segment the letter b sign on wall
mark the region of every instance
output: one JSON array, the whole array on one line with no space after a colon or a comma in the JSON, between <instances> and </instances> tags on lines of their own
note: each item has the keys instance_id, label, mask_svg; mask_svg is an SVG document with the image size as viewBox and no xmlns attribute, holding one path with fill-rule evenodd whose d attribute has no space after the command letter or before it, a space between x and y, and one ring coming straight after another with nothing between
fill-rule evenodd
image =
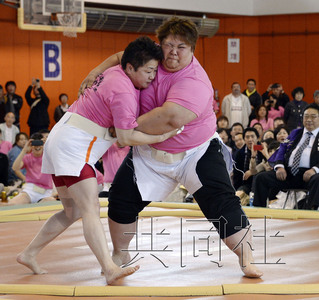
<instances>
[{"instance_id":1,"label":"letter b sign on wall","mask_svg":"<svg viewBox=\"0 0 319 300\"><path fill-rule=\"evenodd\" d=\"M62 64L61 66L62 59L61 46L61 42L51 41L43 41L43 80L52 81L61 81L62 79Z\"/></svg>"}]
</instances>

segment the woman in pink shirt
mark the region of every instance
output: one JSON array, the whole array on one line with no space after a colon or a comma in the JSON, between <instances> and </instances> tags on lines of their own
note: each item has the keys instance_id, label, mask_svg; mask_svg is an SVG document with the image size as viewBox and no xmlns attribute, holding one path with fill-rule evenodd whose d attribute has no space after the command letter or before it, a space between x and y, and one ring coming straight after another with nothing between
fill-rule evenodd
<instances>
[{"instance_id":1,"label":"woman in pink shirt","mask_svg":"<svg viewBox=\"0 0 319 300\"><path fill-rule=\"evenodd\" d=\"M145 144L160 142L176 134L177 130L162 134L151 135L135 130L138 125L136 119L139 114L139 97L140 89L147 88L155 77L159 60L163 58L161 48L150 39L146 37L140 37L128 45L124 52L120 65L101 73L90 88L73 104L51 131L45 145L43 160L42 172L51 174L64 209L53 216L44 224L39 233L21 254L17 258L18 262L28 267L36 274L46 273L37 263L35 257L44 247L78 219L82 218L83 230L86 241L98 260L108 284L115 282L119 278L130 275L137 270L140 266L121 268L114 263L110 255L104 229L100 219L100 210L94 164L116 140L110 135L109 128L115 127L118 141L122 146Z\"/></svg>"},{"instance_id":2,"label":"woman in pink shirt","mask_svg":"<svg viewBox=\"0 0 319 300\"><path fill-rule=\"evenodd\" d=\"M21 204L36 203L42 201L52 201L57 200L53 197L51 197L52 193L52 177L48 174L44 174L41 172L43 151L43 138L41 134L35 133L31 137L27 142L18 156L14 162L12 166L13 171L15 171L16 175L23 181L25 181L22 191L15 197L9 200L8 205L16 205ZM21 171L24 167L26 170L26 175L24 176Z\"/></svg>"},{"instance_id":3,"label":"woman in pink shirt","mask_svg":"<svg viewBox=\"0 0 319 300\"><path fill-rule=\"evenodd\" d=\"M272 130L274 129L273 120L273 119L268 117L268 111L265 105L261 104L263 105L258 106L256 110L256 119L253 119L250 124L250 128L251 126L252 128L255 123L259 123L262 125L263 129L263 131Z\"/></svg>"},{"instance_id":4,"label":"woman in pink shirt","mask_svg":"<svg viewBox=\"0 0 319 300\"><path fill-rule=\"evenodd\" d=\"M278 97L276 96L277 95L271 94L267 100L264 103L268 111L268 117L273 119L274 120L279 117L282 118L284 117L284 107L278 105Z\"/></svg>"}]
</instances>

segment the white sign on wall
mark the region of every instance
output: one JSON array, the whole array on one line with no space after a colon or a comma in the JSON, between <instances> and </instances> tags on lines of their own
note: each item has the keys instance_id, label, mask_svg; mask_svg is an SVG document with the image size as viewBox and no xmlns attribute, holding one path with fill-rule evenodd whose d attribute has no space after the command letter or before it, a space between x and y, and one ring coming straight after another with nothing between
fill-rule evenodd
<instances>
[{"instance_id":1,"label":"white sign on wall","mask_svg":"<svg viewBox=\"0 0 319 300\"><path fill-rule=\"evenodd\" d=\"M231 63L239 63L240 59L240 39L228 39L228 62Z\"/></svg>"},{"instance_id":2,"label":"white sign on wall","mask_svg":"<svg viewBox=\"0 0 319 300\"><path fill-rule=\"evenodd\" d=\"M62 79L62 61L61 42L53 41L43 41L43 80L50 81L61 81Z\"/></svg>"}]
</instances>

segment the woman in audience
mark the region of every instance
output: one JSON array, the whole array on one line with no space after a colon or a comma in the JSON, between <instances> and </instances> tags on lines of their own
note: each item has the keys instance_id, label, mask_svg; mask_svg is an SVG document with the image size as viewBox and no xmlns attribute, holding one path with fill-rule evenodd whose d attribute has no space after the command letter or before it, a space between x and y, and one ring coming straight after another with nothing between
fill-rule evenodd
<instances>
[{"instance_id":1,"label":"woman in audience","mask_svg":"<svg viewBox=\"0 0 319 300\"><path fill-rule=\"evenodd\" d=\"M284 107L280 106L278 103L278 98L276 95L272 94L271 94L267 100L264 103L268 111L268 117L273 119L274 120L279 117L282 118L284 115Z\"/></svg>"},{"instance_id":2,"label":"woman in audience","mask_svg":"<svg viewBox=\"0 0 319 300\"><path fill-rule=\"evenodd\" d=\"M256 129L258 133L258 141L262 141L261 140L263 133L263 129L262 125L258 122L256 123L252 126L252 127Z\"/></svg>"},{"instance_id":3,"label":"woman in audience","mask_svg":"<svg viewBox=\"0 0 319 300\"><path fill-rule=\"evenodd\" d=\"M220 128L228 129L229 127L229 121L227 117L223 115L222 115L218 117L217 120L217 126L218 130Z\"/></svg>"},{"instance_id":4,"label":"woman in audience","mask_svg":"<svg viewBox=\"0 0 319 300\"><path fill-rule=\"evenodd\" d=\"M268 130L263 133L261 141L264 141L271 138L272 139L276 138L274 136L274 131L272 130Z\"/></svg>"},{"instance_id":5,"label":"woman in audience","mask_svg":"<svg viewBox=\"0 0 319 300\"><path fill-rule=\"evenodd\" d=\"M19 180L19 178L12 169L13 164L16 159L21 152L29 138L27 134L23 132L19 132L16 136L15 144L14 144L12 149L10 150L8 154L9 164L9 171L8 175L9 185L13 185L15 181ZM23 169L21 171L24 176L26 175L26 171L27 170Z\"/></svg>"},{"instance_id":6,"label":"woman in audience","mask_svg":"<svg viewBox=\"0 0 319 300\"><path fill-rule=\"evenodd\" d=\"M61 103L61 105L60 105L55 108L54 117L55 122L57 123L67 111L69 107L68 103L68 95L64 93L63 93L59 95L59 100Z\"/></svg>"},{"instance_id":7,"label":"woman in audience","mask_svg":"<svg viewBox=\"0 0 319 300\"><path fill-rule=\"evenodd\" d=\"M305 96L304 90L302 87L298 87L293 90L291 94L292 94L293 100L288 103L285 107L284 115L284 119L288 129L290 131L294 129L299 128L303 126L303 112L304 108L308 105L307 102L303 101L304 96Z\"/></svg>"},{"instance_id":8,"label":"woman in audience","mask_svg":"<svg viewBox=\"0 0 319 300\"><path fill-rule=\"evenodd\" d=\"M281 125L277 127L274 131L275 140L279 141L281 143L285 142L285 141L287 138L289 134L289 131L286 126L282 125Z\"/></svg>"},{"instance_id":9,"label":"woman in audience","mask_svg":"<svg viewBox=\"0 0 319 300\"><path fill-rule=\"evenodd\" d=\"M52 177L48 174L44 174L41 172L43 151L43 138L41 134L35 133L31 137L27 142L14 162L12 168L16 173L16 174L21 180L26 181L20 194L13 198L9 200L8 205L26 204L31 203L36 203L42 201L53 201L57 199L51 197L52 193ZM22 167L26 169L26 175L24 176L21 171Z\"/></svg>"},{"instance_id":10,"label":"woman in audience","mask_svg":"<svg viewBox=\"0 0 319 300\"><path fill-rule=\"evenodd\" d=\"M252 128L255 123L259 123L262 125L263 131L270 130L268 129L273 130L274 125L273 124L273 119L268 117L268 111L265 105L263 104L256 108L256 119L253 119L250 124L250 125Z\"/></svg>"}]
</instances>

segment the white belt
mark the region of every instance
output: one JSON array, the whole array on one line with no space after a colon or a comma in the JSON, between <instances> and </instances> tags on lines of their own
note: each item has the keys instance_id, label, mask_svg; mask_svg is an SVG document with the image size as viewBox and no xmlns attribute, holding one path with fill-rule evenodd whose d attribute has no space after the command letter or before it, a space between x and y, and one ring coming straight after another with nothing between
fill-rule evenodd
<instances>
[{"instance_id":1,"label":"white belt","mask_svg":"<svg viewBox=\"0 0 319 300\"><path fill-rule=\"evenodd\" d=\"M151 157L156 160L164 163L171 164L175 162L180 161L185 157L186 153L186 151L174 154L164 151L156 149L152 147L150 147L151 149ZM213 133L215 134L208 140L211 140L215 138L218 138L219 136L217 132Z\"/></svg>"},{"instance_id":2,"label":"white belt","mask_svg":"<svg viewBox=\"0 0 319 300\"><path fill-rule=\"evenodd\" d=\"M174 154L164 151L156 149L152 147L150 147L151 149L151 157L156 160L164 163L171 164L177 161L181 161L185 156L186 155L186 151Z\"/></svg>"},{"instance_id":3,"label":"white belt","mask_svg":"<svg viewBox=\"0 0 319 300\"><path fill-rule=\"evenodd\" d=\"M109 128L107 128L103 127L92 121L82 116L75 113L72 113L70 117L66 123L82 130L92 135L105 140L111 140L115 139L111 137L109 133Z\"/></svg>"}]
</instances>

